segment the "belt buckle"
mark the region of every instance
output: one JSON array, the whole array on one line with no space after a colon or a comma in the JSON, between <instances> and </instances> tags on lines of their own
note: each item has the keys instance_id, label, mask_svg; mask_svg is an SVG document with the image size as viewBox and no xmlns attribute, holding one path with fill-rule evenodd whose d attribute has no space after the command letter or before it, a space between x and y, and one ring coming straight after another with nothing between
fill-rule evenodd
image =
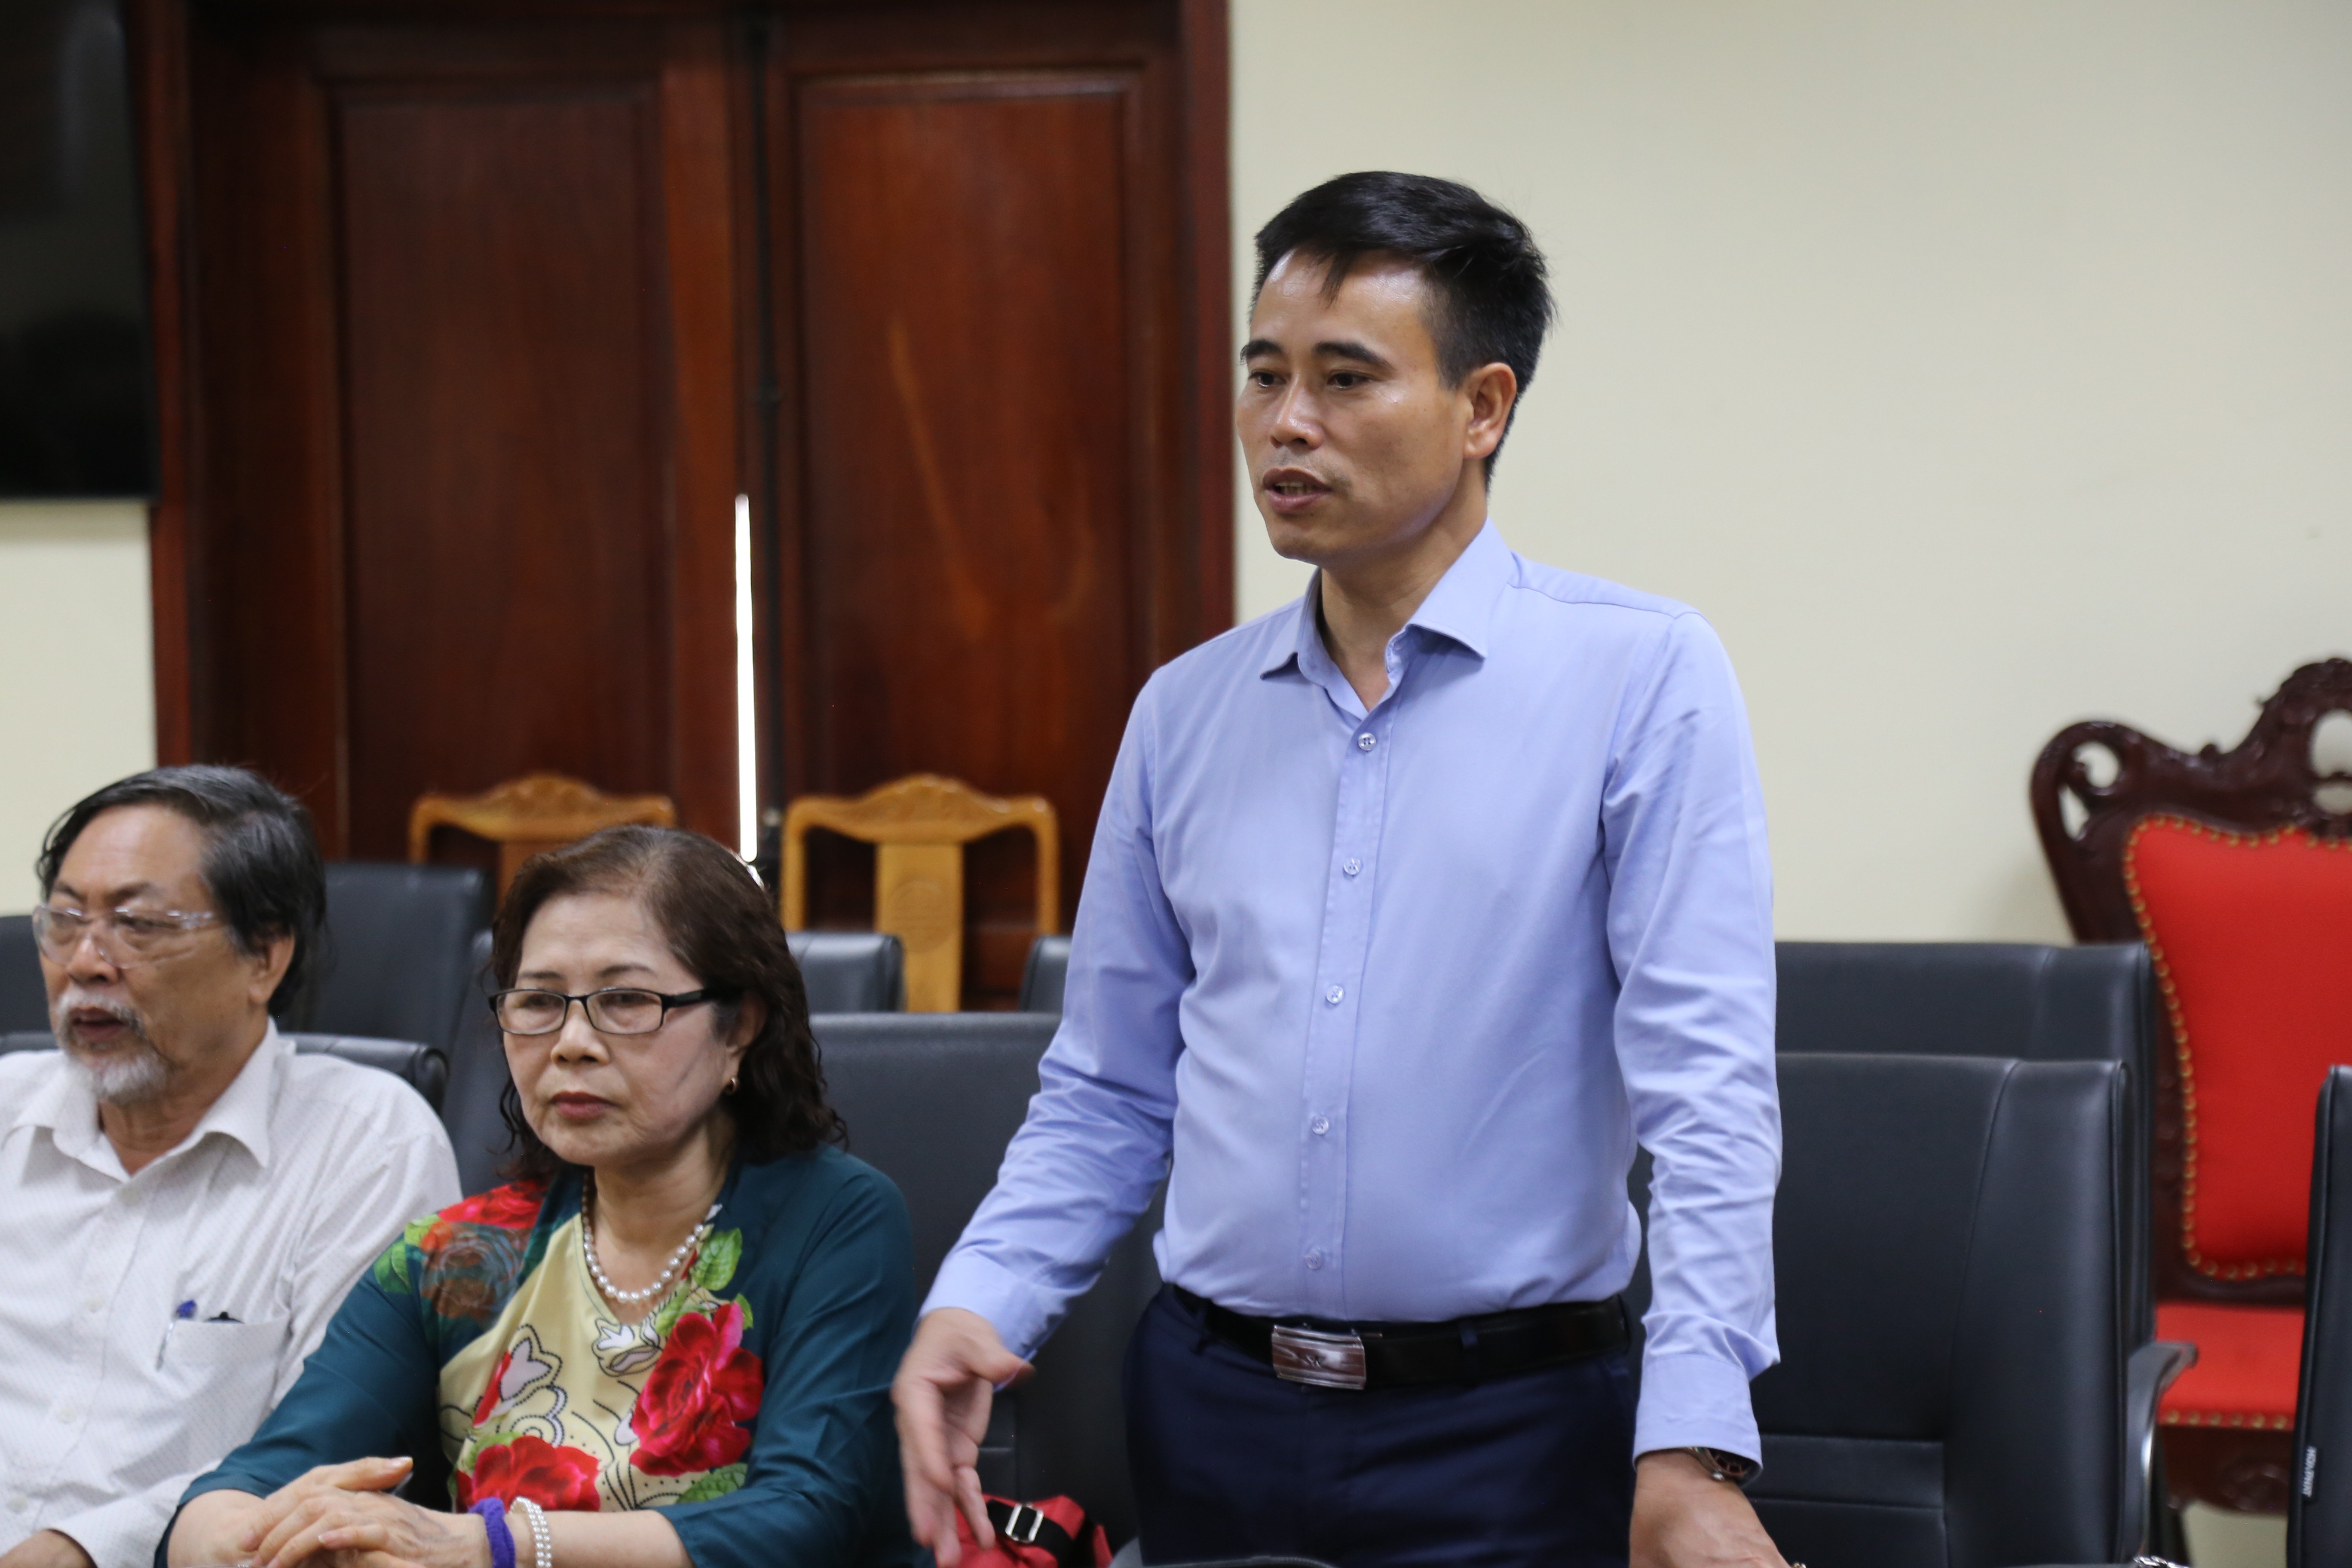
<instances>
[{"instance_id":1,"label":"belt buckle","mask_svg":"<svg viewBox=\"0 0 2352 1568\"><path fill-rule=\"evenodd\" d=\"M1312 1386L1361 1391L1368 1385L1364 1341L1354 1331L1331 1332L1278 1324L1271 1329L1271 1363L1277 1378Z\"/></svg>"}]
</instances>

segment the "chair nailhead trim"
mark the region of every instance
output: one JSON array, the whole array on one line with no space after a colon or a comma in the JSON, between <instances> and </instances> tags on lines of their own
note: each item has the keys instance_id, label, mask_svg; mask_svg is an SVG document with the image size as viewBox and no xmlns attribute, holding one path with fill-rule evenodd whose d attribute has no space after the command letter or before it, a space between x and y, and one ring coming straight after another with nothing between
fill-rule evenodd
<instances>
[{"instance_id":1,"label":"chair nailhead trim","mask_svg":"<svg viewBox=\"0 0 2352 1568\"><path fill-rule=\"evenodd\" d=\"M2208 1427L2260 1430L2292 1431L2294 1423L2290 1415L2267 1415L2238 1412L2185 1411L2167 1411L2161 1416L2159 1425L2172 1426Z\"/></svg>"}]
</instances>

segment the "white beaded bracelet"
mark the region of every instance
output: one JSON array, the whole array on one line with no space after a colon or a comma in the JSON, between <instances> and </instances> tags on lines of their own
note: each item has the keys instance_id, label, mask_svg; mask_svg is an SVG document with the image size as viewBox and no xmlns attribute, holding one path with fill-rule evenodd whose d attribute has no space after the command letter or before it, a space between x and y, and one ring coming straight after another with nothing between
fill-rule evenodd
<instances>
[{"instance_id":1,"label":"white beaded bracelet","mask_svg":"<svg viewBox=\"0 0 2352 1568\"><path fill-rule=\"evenodd\" d=\"M533 1568L552 1568L552 1551L551 1537L543 1509L533 1500L518 1498L516 1506L524 1512L533 1544Z\"/></svg>"}]
</instances>

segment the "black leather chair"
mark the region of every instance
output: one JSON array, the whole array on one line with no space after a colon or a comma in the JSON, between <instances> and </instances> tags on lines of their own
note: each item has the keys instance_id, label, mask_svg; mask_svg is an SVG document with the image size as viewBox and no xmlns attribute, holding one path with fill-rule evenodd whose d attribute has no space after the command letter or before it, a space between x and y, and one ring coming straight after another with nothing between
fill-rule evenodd
<instances>
[{"instance_id":1,"label":"black leather chair","mask_svg":"<svg viewBox=\"0 0 2352 1568\"><path fill-rule=\"evenodd\" d=\"M1019 1007L1023 1012L1060 1013L1063 1008L1071 939L1064 934L1045 934L1035 938L1027 960L1019 994Z\"/></svg>"},{"instance_id":2,"label":"black leather chair","mask_svg":"<svg viewBox=\"0 0 2352 1568\"><path fill-rule=\"evenodd\" d=\"M814 1021L832 1100L848 1123L851 1151L894 1178L911 1209L918 1287L927 1290L940 1263L993 1182L1004 1151L1038 1087L1036 1066L1056 1026L1054 1017L1015 1014L824 1016ZM1076 1302L1035 1361L1035 1374L1024 1386L997 1402L979 1466L984 1489L1017 1500L1071 1495L1119 1542L1134 1533L1118 1377L1128 1335L1160 1284L1148 1244L1158 1228L1157 1205L1115 1249L1096 1286Z\"/></svg>"},{"instance_id":3,"label":"black leather chair","mask_svg":"<svg viewBox=\"0 0 2352 1568\"><path fill-rule=\"evenodd\" d=\"M1932 1055L2044 1061L2096 1060L2126 1065L2131 1142L2125 1166L2132 1321L2142 1343L2154 1333L2147 1160L2150 1146L2154 1058L2159 1037L2152 973L2147 949L2138 943L2063 946L2023 943L1866 942L1778 942L1778 1046L1781 1053Z\"/></svg>"},{"instance_id":4,"label":"black leather chair","mask_svg":"<svg viewBox=\"0 0 2352 1568\"><path fill-rule=\"evenodd\" d=\"M1804 1051L1999 1056L2032 1060L2115 1059L2141 1068L2150 1039L2152 989L2147 952L2137 943L2066 947L2021 943L1786 942L1777 943L1781 1049ZM1065 989L1070 938L1047 934L1033 942L1020 994L1023 1011L1060 1012Z\"/></svg>"},{"instance_id":5,"label":"black leather chair","mask_svg":"<svg viewBox=\"0 0 2352 1568\"><path fill-rule=\"evenodd\" d=\"M408 1041L307 1033L290 1034L298 1054L322 1054L393 1074L414 1088L437 1113L441 1109L447 1081L447 1058L439 1047ZM47 1028L37 1031L12 1031L0 1036L0 1054L57 1048L57 1039Z\"/></svg>"},{"instance_id":6,"label":"black leather chair","mask_svg":"<svg viewBox=\"0 0 2352 1568\"><path fill-rule=\"evenodd\" d=\"M488 924L491 909L489 882L478 868L370 862L333 862L326 868L327 921L320 971L309 997L292 1012L297 1027L317 1033L419 1040L448 1051L453 1047L473 989L471 954L475 935Z\"/></svg>"},{"instance_id":7,"label":"black leather chair","mask_svg":"<svg viewBox=\"0 0 2352 1568\"><path fill-rule=\"evenodd\" d=\"M2151 1037L2153 992L2147 950L2137 943L2067 947L2024 943L1783 942L1777 944L1780 1049L1791 1052L1985 1056L2030 1060L2114 1059L2143 1072Z\"/></svg>"},{"instance_id":8,"label":"black leather chair","mask_svg":"<svg viewBox=\"0 0 2352 1568\"><path fill-rule=\"evenodd\" d=\"M878 932L811 931L788 932L788 945L802 973L812 1014L903 1012L906 1003L903 943L896 934Z\"/></svg>"},{"instance_id":9,"label":"black leather chair","mask_svg":"<svg viewBox=\"0 0 2352 1568\"><path fill-rule=\"evenodd\" d=\"M2115 1562L2144 1550L2157 1397L2189 1356L2185 1347L2141 1344L2131 1323L2124 1170L2133 1146L2126 1070L2119 1063L1793 1053L1779 1060L1786 1156L1774 1226L1781 1362L1753 1384L1766 1468L1749 1492L1765 1524L1790 1561L1903 1568L1998 1568L2015 1563Z\"/></svg>"},{"instance_id":10,"label":"black leather chair","mask_svg":"<svg viewBox=\"0 0 2352 1568\"><path fill-rule=\"evenodd\" d=\"M499 1100L509 1079L501 1037L487 1001L492 940L488 930L477 933L468 954L468 991L450 1053L449 1090L441 1113L457 1163L463 1192L469 1196L500 1184L499 1169L508 1157L509 1131L500 1114Z\"/></svg>"},{"instance_id":11,"label":"black leather chair","mask_svg":"<svg viewBox=\"0 0 2352 1568\"><path fill-rule=\"evenodd\" d=\"M47 1029L48 1026L47 994L28 915L0 916L0 1033Z\"/></svg>"},{"instance_id":12,"label":"black leather chair","mask_svg":"<svg viewBox=\"0 0 2352 1568\"><path fill-rule=\"evenodd\" d=\"M2288 1568L2338 1568L2352 1561L2352 1067L2332 1068L2319 1095L2306 1258L2307 1300L2294 1449L2299 1468L2288 1506Z\"/></svg>"}]
</instances>

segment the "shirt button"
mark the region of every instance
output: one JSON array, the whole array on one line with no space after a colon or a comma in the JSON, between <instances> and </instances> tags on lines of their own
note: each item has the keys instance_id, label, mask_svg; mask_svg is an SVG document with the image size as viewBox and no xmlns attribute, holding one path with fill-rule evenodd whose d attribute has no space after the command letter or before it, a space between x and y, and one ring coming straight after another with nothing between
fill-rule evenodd
<instances>
[{"instance_id":1,"label":"shirt button","mask_svg":"<svg viewBox=\"0 0 2352 1568\"><path fill-rule=\"evenodd\" d=\"M1368 752L1374 749L1377 742L1374 735L1370 732L1364 732L1358 735L1357 742L1360 751Z\"/></svg>"},{"instance_id":2,"label":"shirt button","mask_svg":"<svg viewBox=\"0 0 2352 1568\"><path fill-rule=\"evenodd\" d=\"M1357 876L1362 868L1360 859L1351 858L1343 862L1343 870L1346 875L1351 877Z\"/></svg>"},{"instance_id":3,"label":"shirt button","mask_svg":"<svg viewBox=\"0 0 2352 1568\"><path fill-rule=\"evenodd\" d=\"M1304 1260L1307 1268L1311 1271L1320 1270L1325 1261L1325 1255L1319 1250L1311 1250L1306 1256Z\"/></svg>"},{"instance_id":4,"label":"shirt button","mask_svg":"<svg viewBox=\"0 0 2352 1568\"><path fill-rule=\"evenodd\" d=\"M1336 1005L1342 1001L1344 994L1344 989L1338 985L1332 985L1326 994L1326 999L1328 1004Z\"/></svg>"},{"instance_id":5,"label":"shirt button","mask_svg":"<svg viewBox=\"0 0 2352 1568\"><path fill-rule=\"evenodd\" d=\"M13 1496L9 1500L8 1506L11 1511L18 1513L26 1512L30 1507L29 1500L25 1495Z\"/></svg>"},{"instance_id":6,"label":"shirt button","mask_svg":"<svg viewBox=\"0 0 2352 1568\"><path fill-rule=\"evenodd\" d=\"M1311 1132L1318 1137L1328 1133L1330 1122L1328 1117L1318 1115L1313 1118L1309 1124Z\"/></svg>"},{"instance_id":7,"label":"shirt button","mask_svg":"<svg viewBox=\"0 0 2352 1568\"><path fill-rule=\"evenodd\" d=\"M60 1423L70 1424L77 1419L80 1413L76 1405L67 1405L58 1407L55 1413L55 1418Z\"/></svg>"},{"instance_id":8,"label":"shirt button","mask_svg":"<svg viewBox=\"0 0 2352 1568\"><path fill-rule=\"evenodd\" d=\"M102 1297L94 1296L86 1300L83 1305L86 1310L94 1314L103 1312L106 1303Z\"/></svg>"}]
</instances>

